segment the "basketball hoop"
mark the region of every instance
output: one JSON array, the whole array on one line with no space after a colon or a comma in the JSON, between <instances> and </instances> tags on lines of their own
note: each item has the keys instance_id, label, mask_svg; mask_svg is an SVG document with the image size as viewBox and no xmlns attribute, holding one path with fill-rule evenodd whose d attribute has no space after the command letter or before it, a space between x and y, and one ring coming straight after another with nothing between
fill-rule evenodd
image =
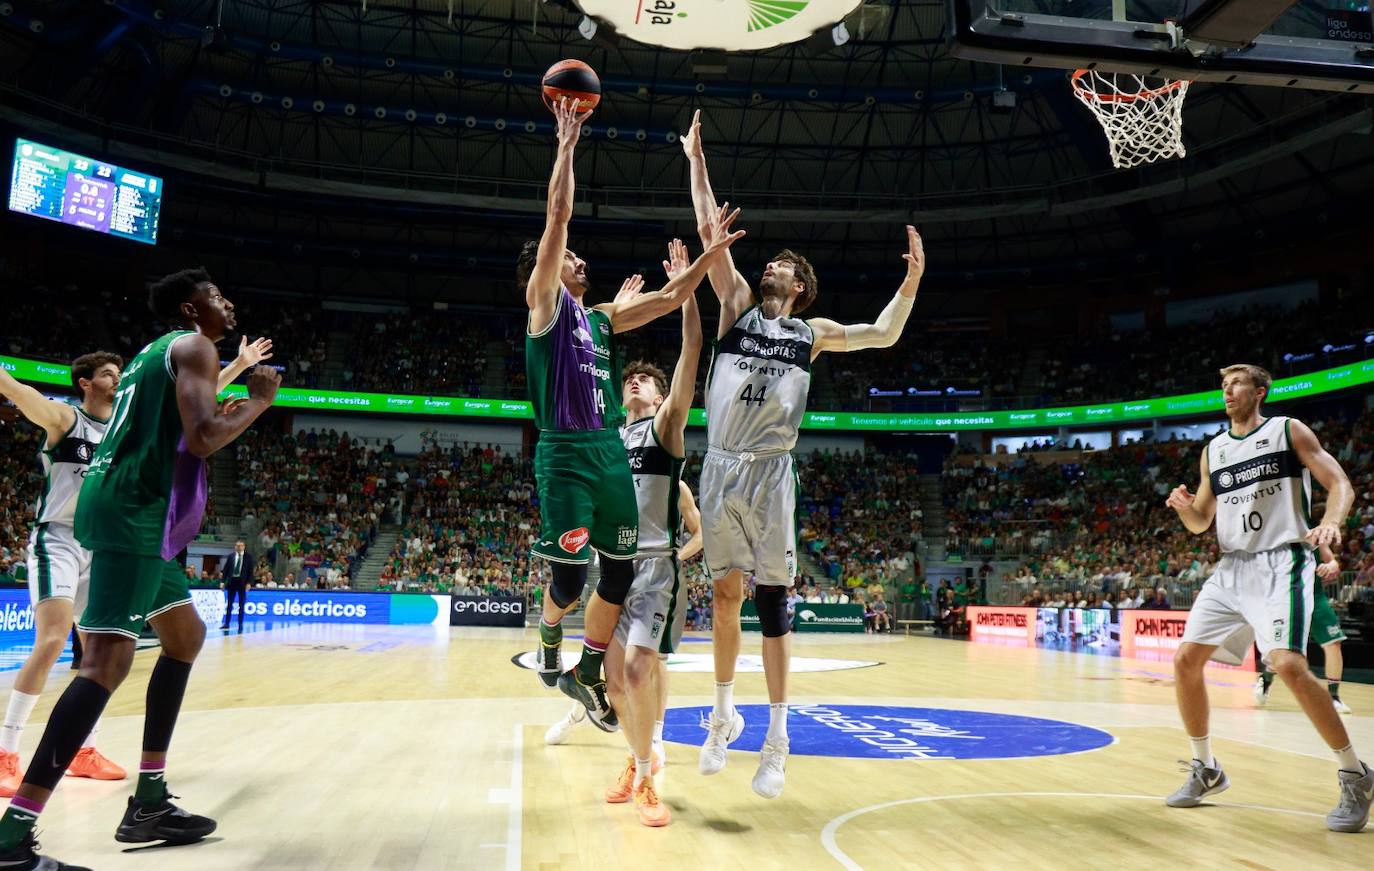
<instances>
[{"instance_id":1,"label":"basketball hoop","mask_svg":"<svg viewBox=\"0 0 1374 871\"><path fill-rule=\"evenodd\" d=\"M1164 79L1162 85L1150 86L1145 76L1080 69L1072 73L1071 80L1076 97L1092 111L1106 134L1113 164L1118 170L1177 156L1186 156L1186 150L1181 138L1183 105L1189 84L1186 80Z\"/></svg>"}]
</instances>

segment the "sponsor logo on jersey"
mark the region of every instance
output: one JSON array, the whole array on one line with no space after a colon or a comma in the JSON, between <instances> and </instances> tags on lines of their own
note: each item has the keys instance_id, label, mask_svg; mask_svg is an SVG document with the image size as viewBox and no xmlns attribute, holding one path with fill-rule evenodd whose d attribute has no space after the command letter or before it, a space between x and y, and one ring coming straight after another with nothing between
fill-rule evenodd
<instances>
[{"instance_id":1,"label":"sponsor logo on jersey","mask_svg":"<svg viewBox=\"0 0 1374 871\"><path fill-rule=\"evenodd\" d=\"M568 553L575 554L588 544L589 538L589 531L585 526L562 533L558 540L559 547Z\"/></svg>"},{"instance_id":2,"label":"sponsor logo on jersey","mask_svg":"<svg viewBox=\"0 0 1374 871\"><path fill-rule=\"evenodd\" d=\"M1229 472L1222 472L1219 476L1219 482L1223 488L1230 488L1233 484L1234 480L1233 475Z\"/></svg>"},{"instance_id":3,"label":"sponsor logo on jersey","mask_svg":"<svg viewBox=\"0 0 1374 871\"><path fill-rule=\"evenodd\" d=\"M1270 440L1266 438L1257 441L1255 446L1257 451L1270 446Z\"/></svg>"},{"instance_id":4,"label":"sponsor logo on jersey","mask_svg":"<svg viewBox=\"0 0 1374 871\"><path fill-rule=\"evenodd\" d=\"M573 332L574 337L576 338L585 345L588 345L592 343L592 336L588 330L579 324Z\"/></svg>"},{"instance_id":5,"label":"sponsor logo on jersey","mask_svg":"<svg viewBox=\"0 0 1374 871\"><path fill-rule=\"evenodd\" d=\"M1273 640L1276 642L1282 641L1284 636L1284 632L1286 624L1286 620L1282 619L1277 619L1273 621Z\"/></svg>"},{"instance_id":6,"label":"sponsor logo on jersey","mask_svg":"<svg viewBox=\"0 0 1374 871\"><path fill-rule=\"evenodd\" d=\"M622 526L618 530L617 545L621 548L632 548L636 546L638 541L638 528Z\"/></svg>"}]
</instances>

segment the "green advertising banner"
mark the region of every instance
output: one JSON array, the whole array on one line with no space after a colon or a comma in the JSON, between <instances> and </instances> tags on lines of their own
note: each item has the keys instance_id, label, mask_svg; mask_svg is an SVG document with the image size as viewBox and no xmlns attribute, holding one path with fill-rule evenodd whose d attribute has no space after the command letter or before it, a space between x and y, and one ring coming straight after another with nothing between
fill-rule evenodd
<instances>
[{"instance_id":1,"label":"green advertising banner","mask_svg":"<svg viewBox=\"0 0 1374 871\"><path fill-rule=\"evenodd\" d=\"M861 431L951 432L966 430L1005 430L1106 425L1198 414L1221 414L1224 408L1220 389L1203 392L1122 402L1028 410L912 413L806 412L801 427L812 430ZM377 414L415 414L533 420L531 403L521 400L388 394L281 387L275 404L282 407ZM1374 359L1274 381L1268 400L1274 402L1310 397L1374 382ZM0 366L18 379L37 383L70 385L70 367L60 364L0 356ZM705 409L691 409L688 425L705 427ZM232 384L225 395L246 396L246 387Z\"/></svg>"},{"instance_id":2,"label":"green advertising banner","mask_svg":"<svg viewBox=\"0 0 1374 871\"><path fill-rule=\"evenodd\" d=\"M830 604L800 603L796 606L793 621L793 630L797 632L864 632L863 607L855 604ZM753 600L745 600L741 607L741 628L745 631L760 631L760 623Z\"/></svg>"}]
</instances>

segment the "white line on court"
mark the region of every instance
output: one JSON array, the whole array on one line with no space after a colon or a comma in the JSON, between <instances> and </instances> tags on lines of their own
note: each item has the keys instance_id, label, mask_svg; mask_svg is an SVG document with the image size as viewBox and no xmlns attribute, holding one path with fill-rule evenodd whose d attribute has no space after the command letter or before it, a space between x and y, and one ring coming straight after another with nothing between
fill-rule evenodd
<instances>
[{"instance_id":1,"label":"white line on court","mask_svg":"<svg viewBox=\"0 0 1374 871\"><path fill-rule=\"evenodd\" d=\"M863 867L849 857L836 843L836 832L847 822L861 815L902 805L981 798L1009 798L1046 797L1069 798L1105 798L1149 801L1163 805L1163 797L1150 795L1065 792L991 792L919 797L886 802L854 810L833 819L824 826L821 833L821 841L827 852L848 871L863 871ZM1219 807L1265 811L1299 816L1323 818L1322 814L1291 809L1248 804L1217 802L1207 803Z\"/></svg>"},{"instance_id":2,"label":"white line on court","mask_svg":"<svg viewBox=\"0 0 1374 871\"><path fill-rule=\"evenodd\" d=\"M508 821L506 863L506 871L520 871L522 860L521 853L522 847L523 757L523 724L517 723L513 728L511 779L508 807Z\"/></svg>"}]
</instances>

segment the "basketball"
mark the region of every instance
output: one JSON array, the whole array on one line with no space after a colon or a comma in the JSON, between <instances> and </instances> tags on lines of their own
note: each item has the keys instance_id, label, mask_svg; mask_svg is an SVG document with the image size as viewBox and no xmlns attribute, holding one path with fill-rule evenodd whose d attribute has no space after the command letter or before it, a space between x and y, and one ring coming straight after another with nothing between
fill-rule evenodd
<instances>
[{"instance_id":1,"label":"basketball","mask_svg":"<svg viewBox=\"0 0 1374 871\"><path fill-rule=\"evenodd\" d=\"M546 105L553 110L561 98L568 98L576 101L576 111L581 114L591 110L598 106L601 96L601 83L595 71L585 62L574 59L565 59L551 66L544 75L542 81L542 96Z\"/></svg>"}]
</instances>

